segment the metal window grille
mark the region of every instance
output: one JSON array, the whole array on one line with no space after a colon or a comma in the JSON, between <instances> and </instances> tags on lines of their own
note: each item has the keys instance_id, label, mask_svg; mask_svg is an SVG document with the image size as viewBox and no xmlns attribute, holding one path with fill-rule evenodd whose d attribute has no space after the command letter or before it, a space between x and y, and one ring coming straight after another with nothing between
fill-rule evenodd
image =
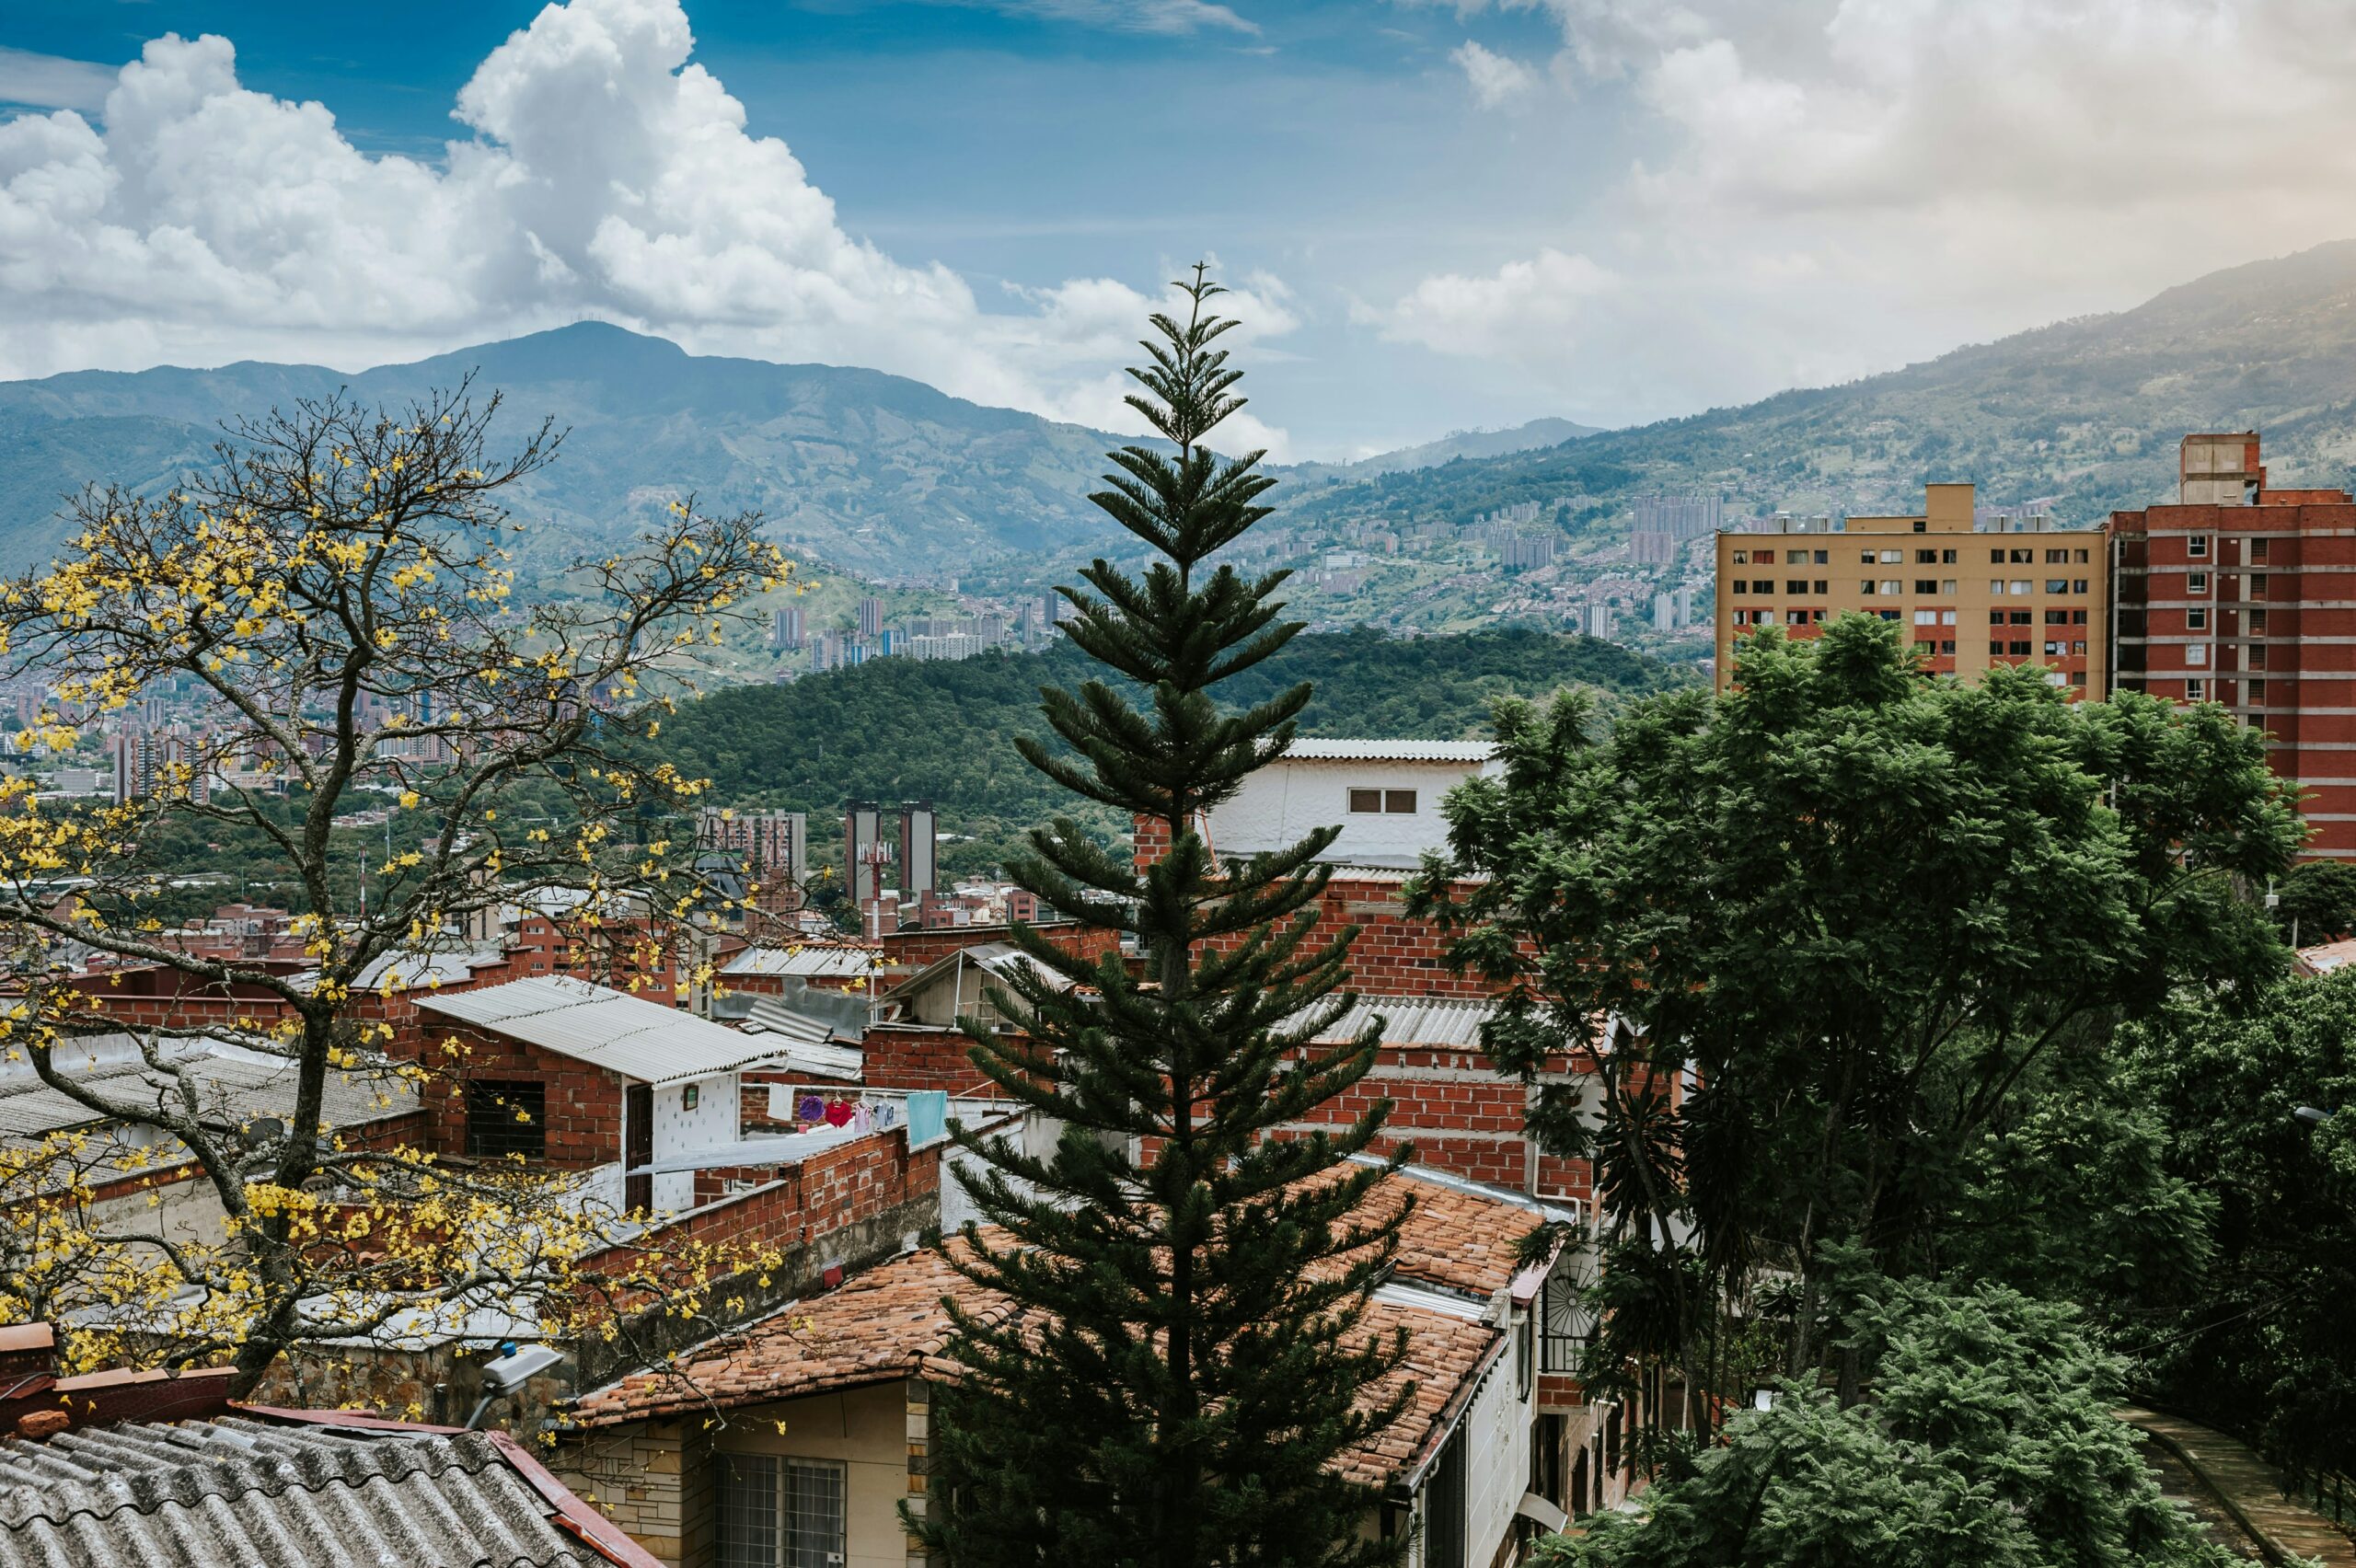
<instances>
[{"instance_id":1,"label":"metal window grille","mask_svg":"<svg viewBox=\"0 0 2356 1568\"><path fill-rule=\"evenodd\" d=\"M779 1461L772 1457L724 1456L719 1464L718 1568L777 1568L779 1559Z\"/></svg>"},{"instance_id":2,"label":"metal window grille","mask_svg":"<svg viewBox=\"0 0 2356 1568\"><path fill-rule=\"evenodd\" d=\"M1591 1313L1577 1284L1566 1271L1559 1271L1546 1279L1541 1297L1540 1366L1547 1373L1576 1373L1591 1328Z\"/></svg>"},{"instance_id":3,"label":"metal window grille","mask_svg":"<svg viewBox=\"0 0 2356 1568\"><path fill-rule=\"evenodd\" d=\"M466 1146L469 1156L495 1158L516 1154L537 1159L545 1155L545 1084L533 1081L492 1081L475 1079L466 1083Z\"/></svg>"},{"instance_id":4,"label":"metal window grille","mask_svg":"<svg viewBox=\"0 0 2356 1568\"><path fill-rule=\"evenodd\" d=\"M782 1552L778 1560L784 1568L841 1568L846 1560L845 1470L840 1464L788 1458L782 1462L783 1511Z\"/></svg>"}]
</instances>

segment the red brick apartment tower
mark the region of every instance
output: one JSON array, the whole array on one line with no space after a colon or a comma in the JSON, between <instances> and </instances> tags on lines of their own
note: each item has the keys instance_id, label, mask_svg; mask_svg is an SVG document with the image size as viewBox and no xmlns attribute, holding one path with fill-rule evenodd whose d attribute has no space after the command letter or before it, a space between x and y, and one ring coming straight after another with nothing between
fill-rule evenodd
<instances>
[{"instance_id":1,"label":"red brick apartment tower","mask_svg":"<svg viewBox=\"0 0 2356 1568\"><path fill-rule=\"evenodd\" d=\"M2114 581L2113 664L2118 686L2181 700L2216 700L2243 722L2266 728L2273 770L2300 785L2311 836L2308 856L2356 860L2356 502L2346 490L2269 489L2257 432L2188 434L2181 444L2178 502L2114 513L2109 525Z\"/></svg>"}]
</instances>

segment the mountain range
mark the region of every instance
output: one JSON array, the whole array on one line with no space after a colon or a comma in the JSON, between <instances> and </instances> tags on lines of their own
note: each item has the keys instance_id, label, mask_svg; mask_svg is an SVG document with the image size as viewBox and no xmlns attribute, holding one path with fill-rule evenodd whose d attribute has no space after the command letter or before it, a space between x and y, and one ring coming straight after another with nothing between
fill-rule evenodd
<instances>
[{"instance_id":1,"label":"mountain range","mask_svg":"<svg viewBox=\"0 0 2356 1568\"><path fill-rule=\"evenodd\" d=\"M353 375L315 366L242 363L214 369L84 372L0 385L0 567L45 559L61 541L60 498L96 479L158 489L207 456L225 422L344 389L363 401L397 403L468 374L504 393L510 430L550 417L568 431L561 457L515 497L548 538L570 543L630 532L688 490L710 511L760 508L787 544L843 571L874 578L939 576L1018 557L1061 559L1103 548L1117 536L1087 498L1119 437L952 398L920 383L868 370L689 355L671 342L592 322ZM2177 436L2189 430L2261 427L2277 479L2343 484L2356 460L2356 240L2206 275L2122 313L2069 320L1874 377L1645 426L1600 432L1558 420L1461 435L1351 464L1299 466L1275 495L1299 519L1465 520L1500 505L1534 499L1581 532L1616 528L1634 494L1721 490L1738 511L1900 511L1916 504L1926 479L1973 478L1994 502L2049 498L2064 519L2084 521L2168 492Z\"/></svg>"},{"instance_id":2,"label":"mountain range","mask_svg":"<svg viewBox=\"0 0 2356 1568\"><path fill-rule=\"evenodd\" d=\"M1547 449L1464 460L1327 487L1303 502L1308 515L1463 520L1498 506L1533 499L1567 515L1576 530L1616 527L1635 494L1722 491L1732 513L1906 513L1919 508L1926 480L1970 480L1992 503L2045 501L2060 521L2084 523L2174 494L2178 439L2190 432L2259 429L2276 483L2346 487L2356 466L2356 240L2207 274L2123 312L2072 319L1837 386L1785 392L1753 404L1582 437Z\"/></svg>"}]
</instances>

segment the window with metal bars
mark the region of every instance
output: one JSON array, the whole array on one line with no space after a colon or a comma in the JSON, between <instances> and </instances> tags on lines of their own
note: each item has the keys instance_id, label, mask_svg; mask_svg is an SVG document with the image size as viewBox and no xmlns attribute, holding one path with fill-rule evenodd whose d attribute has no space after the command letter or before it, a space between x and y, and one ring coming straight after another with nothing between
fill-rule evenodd
<instances>
[{"instance_id":1,"label":"window with metal bars","mask_svg":"<svg viewBox=\"0 0 2356 1568\"><path fill-rule=\"evenodd\" d=\"M545 1084L536 1081L502 1081L469 1079L466 1086L466 1146L468 1156L498 1159L516 1154L536 1159L545 1157Z\"/></svg>"},{"instance_id":2,"label":"window with metal bars","mask_svg":"<svg viewBox=\"0 0 2356 1568\"><path fill-rule=\"evenodd\" d=\"M845 1466L836 1462L766 1456L727 1455L719 1461L718 1568L841 1568L847 1559Z\"/></svg>"}]
</instances>

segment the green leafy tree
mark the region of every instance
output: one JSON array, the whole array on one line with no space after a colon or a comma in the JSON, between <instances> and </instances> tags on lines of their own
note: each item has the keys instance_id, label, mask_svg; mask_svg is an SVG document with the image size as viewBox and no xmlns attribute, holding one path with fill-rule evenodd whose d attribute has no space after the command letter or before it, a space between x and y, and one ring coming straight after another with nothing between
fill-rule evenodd
<instances>
[{"instance_id":1,"label":"green leafy tree","mask_svg":"<svg viewBox=\"0 0 2356 1568\"><path fill-rule=\"evenodd\" d=\"M1371 1066L1380 1032L1323 1045L1315 1037L1346 1010L1347 934L1310 940L1334 828L1249 862L1215 863L1198 828L1203 815L1288 744L1311 688L1295 685L1240 712L1222 712L1209 688L1270 657L1299 628L1277 620L1281 572L1251 579L1205 561L1265 514L1256 454L1227 462L1203 443L1242 403L1218 339L1232 325L1207 309L1219 289L1196 269L1184 321L1158 314L1134 406L1176 450L1124 447L1096 503L1165 559L1134 579L1099 559L1074 591L1073 643L1147 695L1142 709L1103 680L1044 693L1046 717L1068 751L1024 741L1025 758L1062 786L1158 830L1168 849L1142 871L1068 818L1035 833L1013 879L1057 909L1133 936L1142 966L1134 978L1118 954L1086 963L1018 928L1033 967L992 998L1018 1032L971 1026L973 1061L1000 1090L1063 1126L1051 1155L959 1131L958 1142L987 1166L971 1192L997 1232L968 1227L945 1255L1005 1308L957 1315L951 1354L966 1374L942 1399L933 1513L911 1522L955 1564L1358 1565L1395 1560L1399 1543L1358 1539L1374 1496L1332 1463L1388 1424L1404 1396L1371 1393L1404 1351L1365 1320L1368 1294L1394 1249L1399 1220L1358 1212L1384 1164L1351 1161L1375 1139L1387 1105L1334 1134L1287 1135Z\"/></svg>"},{"instance_id":2,"label":"green leafy tree","mask_svg":"<svg viewBox=\"0 0 2356 1568\"><path fill-rule=\"evenodd\" d=\"M2356 927L2356 868L2339 860L2317 859L2292 868L2277 884L2279 902L2274 916L2284 932L2304 946L2343 939Z\"/></svg>"},{"instance_id":3,"label":"green leafy tree","mask_svg":"<svg viewBox=\"0 0 2356 1568\"><path fill-rule=\"evenodd\" d=\"M2146 1356L2149 1377L2167 1399L2251 1437L2275 1458L2300 1470L2356 1470L2356 972L2342 970L2320 978L2284 981L2245 1014L2195 994L2125 1032L2115 1101L2147 1109L2167 1125L2170 1171L2213 1193L2212 1267L2196 1274L2159 1275L2128 1297L2142 1321L2121 1343ZM2332 1113L2317 1126L2295 1114L2303 1105Z\"/></svg>"},{"instance_id":4,"label":"green leafy tree","mask_svg":"<svg viewBox=\"0 0 2356 1568\"><path fill-rule=\"evenodd\" d=\"M2211 709L2184 709L2138 694L2073 705L2034 670L1996 670L1974 686L1923 678L1889 623L1851 616L1810 643L1764 634L1744 645L1738 688L1722 698L1678 693L1634 706L1604 737L1583 698L1499 710L1503 770L1450 796L1450 845L1411 892L1411 906L1451 926L1453 961L1503 986L1506 1005L1484 1042L1499 1066L1535 1080L1548 1053L1570 1044L1594 1057L1586 1082L1543 1086L1530 1130L1552 1151L1595 1159L1611 1266L1642 1267L1656 1282L1639 1310L1607 1313L1591 1375L1607 1378L1682 1343L1690 1359L1769 1264L1805 1273L1789 1360L1794 1372L1817 1364L1827 1310L1822 1242L1855 1238L1888 1273L1932 1267L1973 1173L1967 1158L2053 1064L2099 1051L2121 1012L2149 1009L2187 981L2247 994L2284 956L2251 893L2285 864L2300 830L2256 733ZM1699 1266L1671 1270L1660 1244L1689 1237Z\"/></svg>"},{"instance_id":5,"label":"green leafy tree","mask_svg":"<svg viewBox=\"0 0 2356 1568\"><path fill-rule=\"evenodd\" d=\"M1725 1446L1700 1456L1688 1473L1646 1493L1640 1514L1598 1516L1582 1539L1553 1538L1540 1547L1538 1562L1583 1568L2220 1568L2236 1561L2161 1493L2131 1430L2110 1412L2121 1384L2122 1363L2095 1347L2070 1309L1993 1286L1951 1294L1922 1281L1874 1281L1846 1316L1846 1340L1873 1375L1871 1400L1845 1407L1818 1390L1788 1393L1769 1411L1746 1412L1729 1424Z\"/></svg>"}]
</instances>

